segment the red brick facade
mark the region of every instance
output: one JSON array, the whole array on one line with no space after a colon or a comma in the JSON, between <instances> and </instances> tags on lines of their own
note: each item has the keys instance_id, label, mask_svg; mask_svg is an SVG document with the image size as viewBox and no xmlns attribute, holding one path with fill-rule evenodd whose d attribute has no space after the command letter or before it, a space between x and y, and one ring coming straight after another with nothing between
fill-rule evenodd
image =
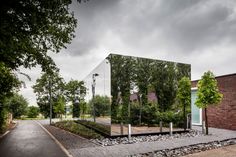
<instances>
[{"instance_id":1,"label":"red brick facade","mask_svg":"<svg viewBox=\"0 0 236 157\"><path fill-rule=\"evenodd\" d=\"M227 75L216 77L216 78L218 82L218 86L220 91L223 95L223 99L221 103L217 106L208 107L208 117L209 125L210 127L221 128L227 129L236 130L236 74L229 74L231 75ZM192 81L192 87L196 87L197 81ZM204 118L204 111L203 114L203 120Z\"/></svg>"}]
</instances>

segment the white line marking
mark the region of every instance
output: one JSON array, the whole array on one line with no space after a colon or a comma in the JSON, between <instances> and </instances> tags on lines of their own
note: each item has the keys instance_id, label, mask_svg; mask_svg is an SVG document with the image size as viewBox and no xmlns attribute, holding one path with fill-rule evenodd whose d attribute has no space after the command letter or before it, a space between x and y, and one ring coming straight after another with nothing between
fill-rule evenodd
<instances>
[{"instance_id":1,"label":"white line marking","mask_svg":"<svg viewBox=\"0 0 236 157\"><path fill-rule=\"evenodd\" d=\"M49 134L51 138L56 142L54 143L57 143L59 147L63 150L68 157L73 157L65 147L51 134L44 126L37 121L34 120L43 130Z\"/></svg>"},{"instance_id":2,"label":"white line marking","mask_svg":"<svg viewBox=\"0 0 236 157\"><path fill-rule=\"evenodd\" d=\"M10 131L9 130L7 131L2 135L0 137L1 138L8 134Z\"/></svg>"}]
</instances>

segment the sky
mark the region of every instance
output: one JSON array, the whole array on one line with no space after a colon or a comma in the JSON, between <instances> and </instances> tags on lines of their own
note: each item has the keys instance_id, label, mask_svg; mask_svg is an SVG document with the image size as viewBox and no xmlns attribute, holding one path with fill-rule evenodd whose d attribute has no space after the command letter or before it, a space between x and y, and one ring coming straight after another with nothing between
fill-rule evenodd
<instances>
[{"instance_id":1,"label":"sky","mask_svg":"<svg viewBox=\"0 0 236 157\"><path fill-rule=\"evenodd\" d=\"M62 49L60 53L51 55L57 65L60 69L60 73L65 80L76 79L81 80L85 78L108 54L112 53L135 56L179 62L191 64L191 80L200 79L202 74L206 71L211 70L217 76L234 73L236 73L236 1L234 0L144 0L91 0L80 4L74 1L70 7L78 21L78 25L75 31L76 36L71 43L67 45L67 49ZM20 69L31 77L31 81L22 76L18 77L25 82L27 87L21 89L20 93L27 98L31 105L36 105L36 98L31 87L40 76L41 70L37 67L30 70L24 69Z\"/></svg>"}]
</instances>

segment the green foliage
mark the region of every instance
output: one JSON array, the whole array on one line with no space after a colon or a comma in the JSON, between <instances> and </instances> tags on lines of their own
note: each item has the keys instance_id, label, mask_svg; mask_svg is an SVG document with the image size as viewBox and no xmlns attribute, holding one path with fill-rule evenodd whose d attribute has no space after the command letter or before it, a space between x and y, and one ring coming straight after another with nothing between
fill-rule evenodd
<instances>
[{"instance_id":1,"label":"green foliage","mask_svg":"<svg viewBox=\"0 0 236 157\"><path fill-rule=\"evenodd\" d=\"M39 108L35 106L30 106L28 107L27 116L29 118L36 118L39 114Z\"/></svg>"},{"instance_id":2,"label":"green foliage","mask_svg":"<svg viewBox=\"0 0 236 157\"><path fill-rule=\"evenodd\" d=\"M82 81L74 80L70 80L65 86L65 95L67 99L67 101L71 101L73 105L72 112L73 117L79 117L80 115L80 106L83 105L84 99L84 97L86 93L86 87L84 86L84 82ZM78 99L79 103L75 103L76 99Z\"/></svg>"},{"instance_id":3,"label":"green foliage","mask_svg":"<svg viewBox=\"0 0 236 157\"><path fill-rule=\"evenodd\" d=\"M46 73L42 73L41 77L36 80L36 84L32 87L34 89L34 93L36 93L37 101L37 103L40 109L40 111L45 117L49 117L50 111L50 101L49 103L50 97L50 90L51 92L51 98L52 104L54 104L57 102L57 98L62 95L63 95L65 86L63 78L60 76L58 71L56 71L50 74ZM55 110L53 109L52 114L53 112L53 117L55 117ZM54 105L53 106L54 109Z\"/></svg>"},{"instance_id":4,"label":"green foliage","mask_svg":"<svg viewBox=\"0 0 236 157\"><path fill-rule=\"evenodd\" d=\"M185 130L187 126L186 125L186 108L191 106L191 82L189 78L187 77L183 77L179 82L178 87L177 98L179 101L179 102L183 109L183 116L184 124L184 128Z\"/></svg>"},{"instance_id":5,"label":"green foliage","mask_svg":"<svg viewBox=\"0 0 236 157\"><path fill-rule=\"evenodd\" d=\"M181 106L190 106L191 104L191 82L189 78L188 77L184 77L179 81L178 88L177 97Z\"/></svg>"},{"instance_id":6,"label":"green foliage","mask_svg":"<svg viewBox=\"0 0 236 157\"><path fill-rule=\"evenodd\" d=\"M62 122L57 122L54 124L55 126L60 128L71 132L79 135L83 137L91 139L96 138L102 138L102 136L96 132L91 129L90 129L83 125L76 123L73 121L60 121Z\"/></svg>"},{"instance_id":7,"label":"green foliage","mask_svg":"<svg viewBox=\"0 0 236 157\"><path fill-rule=\"evenodd\" d=\"M72 117L74 118L75 117L79 118L80 116L80 105L79 107L80 103L79 102L75 102L73 103L72 112Z\"/></svg>"},{"instance_id":8,"label":"green foliage","mask_svg":"<svg viewBox=\"0 0 236 157\"><path fill-rule=\"evenodd\" d=\"M55 113L59 115L60 118L62 118L62 116L65 112L65 99L61 96L59 96L57 102L53 105L55 105L54 110Z\"/></svg>"},{"instance_id":9,"label":"green foliage","mask_svg":"<svg viewBox=\"0 0 236 157\"><path fill-rule=\"evenodd\" d=\"M221 101L223 96L219 91L218 87L217 86L217 82L214 75L211 71L207 71L209 72L205 72L201 79L201 80L198 81L197 88L198 86L197 95L197 99L195 103L197 107L202 108L207 108L209 104L210 105L216 105Z\"/></svg>"},{"instance_id":10,"label":"green foliage","mask_svg":"<svg viewBox=\"0 0 236 157\"><path fill-rule=\"evenodd\" d=\"M190 78L190 65L186 64L157 60L153 60L149 59L132 57L128 56L114 55L112 54L107 58L110 63L111 69L111 90L112 100L111 111L112 123L128 122L130 121L134 124L138 124L136 119L140 119L141 114L141 123L145 125L146 124L150 124L155 123L158 112L167 112L171 110L175 107L178 88L178 83L183 76ZM136 92L138 96L137 105L132 102L131 109L131 116L129 117L128 113L128 108L130 101L130 94ZM148 99L148 93L154 92L157 98L156 106L150 105ZM186 101L190 100L190 95L189 96ZM190 94L190 87L188 93ZM141 104L142 108L139 108Z\"/></svg>"},{"instance_id":11,"label":"green foliage","mask_svg":"<svg viewBox=\"0 0 236 157\"><path fill-rule=\"evenodd\" d=\"M42 66L43 71L49 70L56 66L52 59L47 53L48 51L55 52L59 52L60 49L66 47L65 44L70 42L74 36L74 30L76 26L76 20L73 14L69 10L69 4L71 4L71 0L63 0L59 1L55 0L50 1L44 0L32 0L34 1L26 0L21 0L17 1L10 1L7 3L1 3L0 8L1 15L0 36L0 48L1 46L0 55L1 57L0 62L4 62L6 66L12 69L16 69L21 66L28 68L34 66L38 64Z\"/></svg>"},{"instance_id":12,"label":"green foliage","mask_svg":"<svg viewBox=\"0 0 236 157\"><path fill-rule=\"evenodd\" d=\"M103 134L110 135L110 127L109 125L105 125L98 123L90 121L82 120L77 120L76 122L85 126L98 132L105 133Z\"/></svg>"},{"instance_id":13,"label":"green foliage","mask_svg":"<svg viewBox=\"0 0 236 157\"><path fill-rule=\"evenodd\" d=\"M46 0L25 0L11 1L12 0L6 2L2 1L0 3L0 12L1 16L0 31L0 93L0 112L4 113L5 108L3 104L4 99L12 93L14 89L19 87L20 83L16 76L12 73L21 67L30 68L39 64L44 72L52 73L53 70L57 69L55 64L51 57L48 54L48 52L59 52L60 49L65 48L67 43L70 43L74 36L74 32L77 22L72 12L70 12L69 7L71 0L59 0L61 1L53 0L48 1ZM44 96L37 104L45 104L46 98ZM47 107L40 107L41 110L46 111ZM1 122L0 127L3 127ZM5 117L3 115L0 119Z\"/></svg>"},{"instance_id":14,"label":"green foliage","mask_svg":"<svg viewBox=\"0 0 236 157\"><path fill-rule=\"evenodd\" d=\"M16 93L14 95L6 100L6 106L8 107L9 113L10 111L13 115L13 118L20 118L20 116L28 114L27 113L28 102L27 101L23 96Z\"/></svg>"},{"instance_id":15,"label":"green foliage","mask_svg":"<svg viewBox=\"0 0 236 157\"><path fill-rule=\"evenodd\" d=\"M85 101L80 101L80 105L81 117L83 120L85 118L85 114L90 112L88 110L90 109L88 105Z\"/></svg>"},{"instance_id":16,"label":"green foliage","mask_svg":"<svg viewBox=\"0 0 236 157\"><path fill-rule=\"evenodd\" d=\"M5 131L7 126L6 125L7 114L7 110L5 108L1 107L0 110L0 134L4 132Z\"/></svg>"},{"instance_id":17,"label":"green foliage","mask_svg":"<svg viewBox=\"0 0 236 157\"><path fill-rule=\"evenodd\" d=\"M219 91L217 84L217 80L215 78L214 74L210 71L206 72L205 72L201 79L201 80L198 81L197 88L198 86L197 94L197 98L195 103L197 107L202 108L204 108L205 113L206 129L206 133L208 136L208 124L207 111L207 107L210 105L217 105L222 100L223 96Z\"/></svg>"},{"instance_id":18,"label":"green foliage","mask_svg":"<svg viewBox=\"0 0 236 157\"><path fill-rule=\"evenodd\" d=\"M0 63L0 90L1 88L0 93L0 103L3 103L3 99L8 96L11 96L12 95L14 90L18 89L20 85L20 83L18 79L15 74L13 74L12 70L5 65L5 63L1 62Z\"/></svg>"},{"instance_id":19,"label":"green foliage","mask_svg":"<svg viewBox=\"0 0 236 157\"><path fill-rule=\"evenodd\" d=\"M93 100L89 102L89 103L91 107L94 103L95 111L95 116L97 117L110 115L110 100L108 96L104 96L96 95Z\"/></svg>"},{"instance_id":20,"label":"green foliage","mask_svg":"<svg viewBox=\"0 0 236 157\"><path fill-rule=\"evenodd\" d=\"M142 107L142 123L150 125L156 124L157 123L157 119L158 109L157 104L152 104L150 103Z\"/></svg>"}]
</instances>

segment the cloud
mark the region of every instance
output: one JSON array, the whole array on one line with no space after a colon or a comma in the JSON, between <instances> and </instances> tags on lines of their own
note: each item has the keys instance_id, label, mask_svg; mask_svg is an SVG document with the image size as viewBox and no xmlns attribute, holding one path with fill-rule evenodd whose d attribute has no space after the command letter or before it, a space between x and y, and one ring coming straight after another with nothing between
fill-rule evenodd
<instances>
[{"instance_id":1,"label":"cloud","mask_svg":"<svg viewBox=\"0 0 236 157\"><path fill-rule=\"evenodd\" d=\"M192 64L192 79L199 79L204 71L211 70L217 75L221 75L231 73L235 73L236 62L234 61L236 58L236 1L232 0L167 0L89 0L88 2L79 4L75 1L70 7L78 21L78 26L76 29L76 36L66 50L64 48L61 53L51 55L60 69L61 74L67 82L70 78L82 80L94 68L110 53L115 53L167 60L188 63ZM39 72L32 72L34 77L39 76Z\"/></svg>"}]
</instances>

